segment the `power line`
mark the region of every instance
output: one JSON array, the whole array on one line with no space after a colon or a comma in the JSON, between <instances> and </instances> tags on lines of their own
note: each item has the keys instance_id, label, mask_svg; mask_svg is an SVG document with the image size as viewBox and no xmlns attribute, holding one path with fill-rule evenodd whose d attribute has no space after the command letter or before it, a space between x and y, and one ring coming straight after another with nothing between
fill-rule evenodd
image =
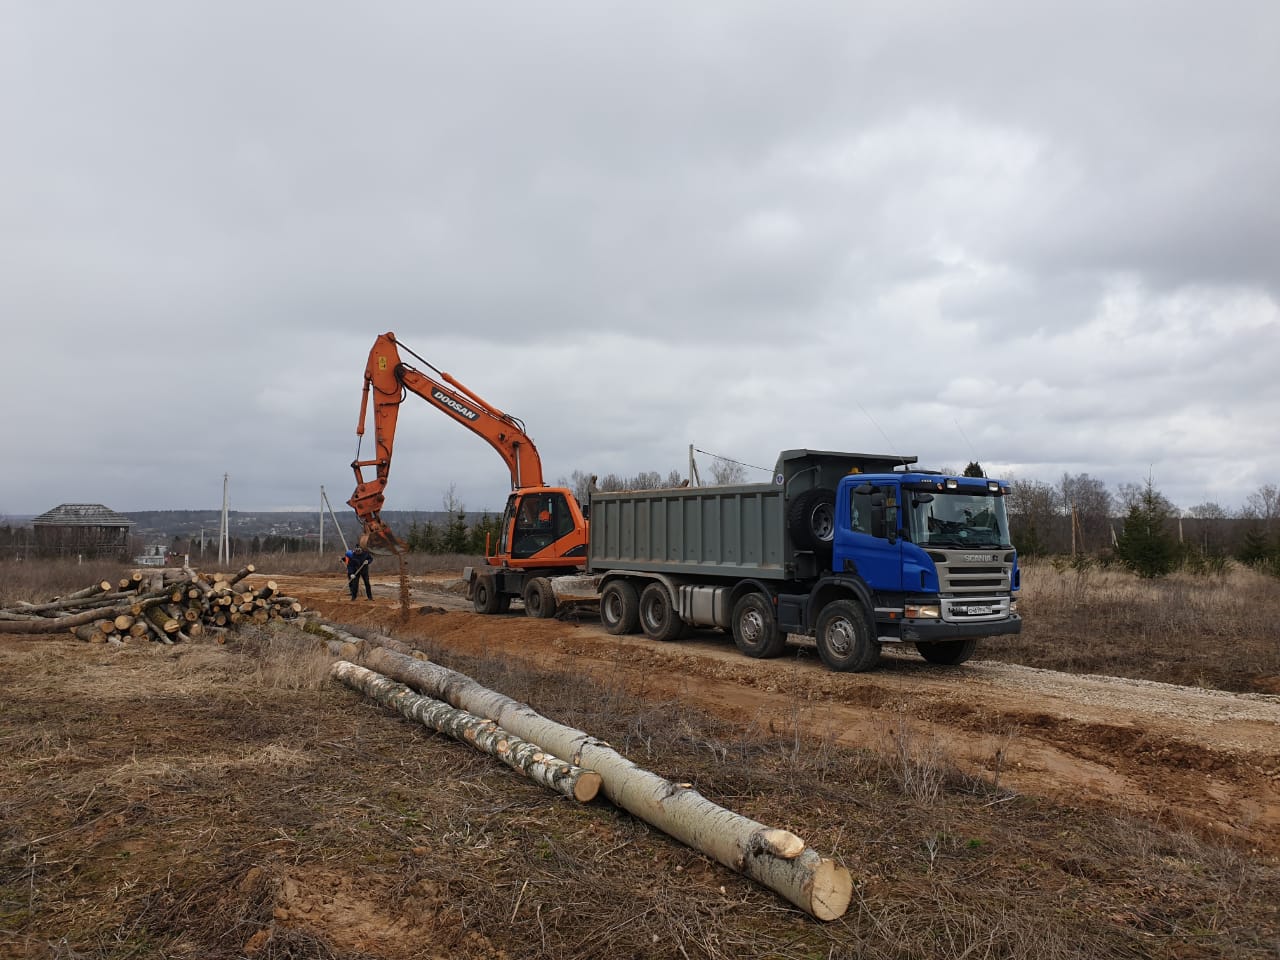
<instances>
[{"instance_id":1,"label":"power line","mask_svg":"<svg viewBox=\"0 0 1280 960\"><path fill-rule=\"evenodd\" d=\"M772 468L761 467L723 456L695 447L695 451L719 460L772 474Z\"/></svg>"}]
</instances>

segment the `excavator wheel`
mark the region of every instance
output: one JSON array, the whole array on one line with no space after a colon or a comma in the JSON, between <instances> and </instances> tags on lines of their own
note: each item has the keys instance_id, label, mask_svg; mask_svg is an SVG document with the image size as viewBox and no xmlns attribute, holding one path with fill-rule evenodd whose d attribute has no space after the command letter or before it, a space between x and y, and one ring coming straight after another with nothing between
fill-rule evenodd
<instances>
[{"instance_id":1,"label":"excavator wheel","mask_svg":"<svg viewBox=\"0 0 1280 960\"><path fill-rule=\"evenodd\" d=\"M525 607L526 615L533 618L544 619L554 618L557 610L557 605L550 582L545 577L538 577L530 580L526 585L523 596Z\"/></svg>"},{"instance_id":2,"label":"excavator wheel","mask_svg":"<svg viewBox=\"0 0 1280 960\"><path fill-rule=\"evenodd\" d=\"M502 612L502 599L497 590L496 582L494 576L477 576L473 589L473 609L480 614L494 614Z\"/></svg>"}]
</instances>

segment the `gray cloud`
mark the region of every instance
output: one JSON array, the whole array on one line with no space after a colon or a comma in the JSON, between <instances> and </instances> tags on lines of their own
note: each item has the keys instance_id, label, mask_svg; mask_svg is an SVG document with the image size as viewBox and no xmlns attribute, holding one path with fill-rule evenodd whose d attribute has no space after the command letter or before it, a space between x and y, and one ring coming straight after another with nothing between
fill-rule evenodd
<instances>
[{"instance_id":1,"label":"gray cloud","mask_svg":"<svg viewBox=\"0 0 1280 960\"><path fill-rule=\"evenodd\" d=\"M935 465L982 461L1044 480L1084 470L1115 484L1153 475L1173 501L1239 504L1256 484L1280 480L1274 364L1280 339L1280 67L1280 14L1268 3L1076 5L1049 11L1015 2L856 9L844 4L649 6L573 3L493 11L389 2L340 7L281 2L241 6L190 1L120 5L10 4L0 45L0 116L7 133L0 169L0 317L4 318L6 446L22 464L0 490L0 512L38 512L62 500L100 500L120 509L211 505L229 471L240 506L309 505L320 482L345 500L361 374L372 339L386 329L528 423L551 475L681 467L688 442L767 467L781 447L898 448ZM501 506L507 481L491 450L424 406L402 417L390 505L434 509L449 482L472 508Z\"/></svg>"}]
</instances>

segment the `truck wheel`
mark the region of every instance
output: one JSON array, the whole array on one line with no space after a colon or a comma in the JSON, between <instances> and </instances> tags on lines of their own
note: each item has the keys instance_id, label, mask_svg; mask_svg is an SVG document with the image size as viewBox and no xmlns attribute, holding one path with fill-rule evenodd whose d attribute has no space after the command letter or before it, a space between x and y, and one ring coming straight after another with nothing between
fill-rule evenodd
<instances>
[{"instance_id":1,"label":"truck wheel","mask_svg":"<svg viewBox=\"0 0 1280 960\"><path fill-rule=\"evenodd\" d=\"M523 597L526 614L530 618L546 619L554 617L557 610L557 604L549 581L543 577L538 577L530 580L524 590Z\"/></svg>"},{"instance_id":2,"label":"truck wheel","mask_svg":"<svg viewBox=\"0 0 1280 960\"><path fill-rule=\"evenodd\" d=\"M969 660L975 652L978 641L975 637L965 639L916 644L917 650L924 659L930 663L944 665L959 665Z\"/></svg>"},{"instance_id":3,"label":"truck wheel","mask_svg":"<svg viewBox=\"0 0 1280 960\"><path fill-rule=\"evenodd\" d=\"M784 652L786 644L786 635L780 631L769 599L760 593L749 593L741 598L735 605L732 616L732 632L735 644L742 653L753 658L775 658Z\"/></svg>"},{"instance_id":4,"label":"truck wheel","mask_svg":"<svg viewBox=\"0 0 1280 960\"><path fill-rule=\"evenodd\" d=\"M494 576L477 576L473 589L473 608L477 613L487 615L501 612L501 604Z\"/></svg>"},{"instance_id":5,"label":"truck wheel","mask_svg":"<svg viewBox=\"0 0 1280 960\"><path fill-rule=\"evenodd\" d=\"M600 603L601 621L608 633L614 635L634 634L639 628L640 623L639 606L639 597L633 585L623 580L613 580L605 587L602 593Z\"/></svg>"},{"instance_id":6,"label":"truck wheel","mask_svg":"<svg viewBox=\"0 0 1280 960\"><path fill-rule=\"evenodd\" d=\"M685 624L675 612L669 593L663 584L655 582L645 587L639 598L639 615L640 625L646 636L653 640L663 642L677 640L684 634Z\"/></svg>"},{"instance_id":7,"label":"truck wheel","mask_svg":"<svg viewBox=\"0 0 1280 960\"><path fill-rule=\"evenodd\" d=\"M835 492L826 488L813 488L800 494L788 505L787 518L788 533L796 547L829 555L833 543L835 527Z\"/></svg>"},{"instance_id":8,"label":"truck wheel","mask_svg":"<svg viewBox=\"0 0 1280 960\"><path fill-rule=\"evenodd\" d=\"M832 670L844 672L863 672L873 667L879 658L880 646L873 638L864 610L856 601L840 600L828 604L818 616L816 641L819 654L824 663Z\"/></svg>"}]
</instances>

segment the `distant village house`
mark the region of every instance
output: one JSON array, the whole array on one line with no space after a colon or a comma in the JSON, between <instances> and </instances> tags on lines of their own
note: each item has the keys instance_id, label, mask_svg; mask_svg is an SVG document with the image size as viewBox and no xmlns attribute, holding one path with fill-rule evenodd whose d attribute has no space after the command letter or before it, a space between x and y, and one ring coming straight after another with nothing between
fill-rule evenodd
<instances>
[{"instance_id":1,"label":"distant village house","mask_svg":"<svg viewBox=\"0 0 1280 960\"><path fill-rule=\"evenodd\" d=\"M52 557L118 559L128 560L130 552L130 531L135 522L101 504L63 504L32 519L34 548L37 555Z\"/></svg>"}]
</instances>

